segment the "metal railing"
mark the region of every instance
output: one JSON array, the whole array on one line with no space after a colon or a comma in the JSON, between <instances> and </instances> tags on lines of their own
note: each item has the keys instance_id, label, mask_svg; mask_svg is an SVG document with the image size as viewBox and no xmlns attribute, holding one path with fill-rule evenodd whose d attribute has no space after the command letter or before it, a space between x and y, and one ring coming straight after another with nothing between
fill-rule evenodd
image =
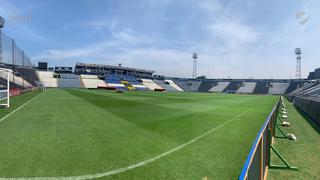
<instances>
[{"instance_id":1,"label":"metal railing","mask_svg":"<svg viewBox=\"0 0 320 180\"><path fill-rule=\"evenodd\" d=\"M266 120L264 124L260 130L251 148L248 156L246 160L243 168L239 177L239 180L243 180L252 179L257 180L257 179L261 180L266 178L267 172L270 165L270 152L273 138L275 135L275 130L276 120L279 110L279 108L282 103L282 98L279 98L276 104Z\"/></svg>"}]
</instances>

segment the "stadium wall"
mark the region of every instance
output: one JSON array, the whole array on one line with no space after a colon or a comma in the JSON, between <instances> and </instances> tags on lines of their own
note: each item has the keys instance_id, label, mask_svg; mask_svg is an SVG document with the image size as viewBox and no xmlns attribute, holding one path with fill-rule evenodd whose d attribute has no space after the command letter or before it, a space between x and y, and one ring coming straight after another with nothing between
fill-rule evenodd
<instances>
[{"instance_id":1,"label":"stadium wall","mask_svg":"<svg viewBox=\"0 0 320 180\"><path fill-rule=\"evenodd\" d=\"M302 97L294 97L293 100L294 105L304 112L306 114L319 125L320 125L320 100L313 99Z\"/></svg>"}]
</instances>

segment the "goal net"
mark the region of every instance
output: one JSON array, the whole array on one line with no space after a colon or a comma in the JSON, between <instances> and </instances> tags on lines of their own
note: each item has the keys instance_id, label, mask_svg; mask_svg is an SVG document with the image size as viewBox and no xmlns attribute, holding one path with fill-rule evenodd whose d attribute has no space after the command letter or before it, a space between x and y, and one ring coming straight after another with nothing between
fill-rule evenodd
<instances>
[{"instance_id":1,"label":"goal net","mask_svg":"<svg viewBox=\"0 0 320 180\"><path fill-rule=\"evenodd\" d=\"M12 72L12 70L8 69L0 68L0 76L2 79L0 83L0 107L4 107L8 108L10 105L10 75Z\"/></svg>"}]
</instances>

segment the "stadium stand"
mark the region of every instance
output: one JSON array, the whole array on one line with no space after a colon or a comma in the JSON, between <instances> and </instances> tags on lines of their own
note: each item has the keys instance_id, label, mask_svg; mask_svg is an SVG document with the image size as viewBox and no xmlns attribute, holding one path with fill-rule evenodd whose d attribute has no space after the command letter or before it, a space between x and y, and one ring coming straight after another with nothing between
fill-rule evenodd
<instances>
[{"instance_id":1,"label":"stadium stand","mask_svg":"<svg viewBox=\"0 0 320 180\"><path fill-rule=\"evenodd\" d=\"M243 82L239 89L235 92L237 93L244 94L249 94L253 93L254 90L256 86L256 82Z\"/></svg>"},{"instance_id":2,"label":"stadium stand","mask_svg":"<svg viewBox=\"0 0 320 180\"><path fill-rule=\"evenodd\" d=\"M286 91L285 90L285 94L288 94L295 90L304 83L300 82L302 81L293 81L291 82L290 83L290 84Z\"/></svg>"},{"instance_id":3,"label":"stadium stand","mask_svg":"<svg viewBox=\"0 0 320 180\"><path fill-rule=\"evenodd\" d=\"M4 87L2 86L6 84L7 84L7 79L2 77L1 75L0 80L0 88ZM22 89L25 88L16 84L11 81L10 82L10 88L17 88Z\"/></svg>"},{"instance_id":4,"label":"stadium stand","mask_svg":"<svg viewBox=\"0 0 320 180\"><path fill-rule=\"evenodd\" d=\"M135 68L123 67L122 66L120 63L119 66L115 66L99 64L78 63L77 64L76 62L75 70L75 74L82 74L101 75L109 74L116 75L128 75L141 78L152 78L154 71L150 70L139 69Z\"/></svg>"},{"instance_id":5,"label":"stadium stand","mask_svg":"<svg viewBox=\"0 0 320 180\"><path fill-rule=\"evenodd\" d=\"M131 90L136 90L135 87L132 86L129 82L125 80L121 80L121 82L127 89L128 90L133 91Z\"/></svg>"},{"instance_id":6,"label":"stadium stand","mask_svg":"<svg viewBox=\"0 0 320 180\"><path fill-rule=\"evenodd\" d=\"M256 86L253 92L255 94L267 94L269 90L269 88L270 82L266 81L261 81L257 82Z\"/></svg>"},{"instance_id":7,"label":"stadium stand","mask_svg":"<svg viewBox=\"0 0 320 180\"><path fill-rule=\"evenodd\" d=\"M164 81L170 84L169 85L176 89L178 91L185 91L177 85L174 81L167 79Z\"/></svg>"},{"instance_id":8,"label":"stadium stand","mask_svg":"<svg viewBox=\"0 0 320 180\"><path fill-rule=\"evenodd\" d=\"M123 90L127 90L127 89L124 84L122 84L120 76L113 74L108 74L110 75L105 75L105 82L106 82L108 86L118 88L116 89Z\"/></svg>"},{"instance_id":9,"label":"stadium stand","mask_svg":"<svg viewBox=\"0 0 320 180\"><path fill-rule=\"evenodd\" d=\"M209 91L210 92L223 92L227 87L230 83L231 82L225 81L221 81L223 82L218 82L215 87L214 85Z\"/></svg>"},{"instance_id":10,"label":"stadium stand","mask_svg":"<svg viewBox=\"0 0 320 180\"><path fill-rule=\"evenodd\" d=\"M148 88L143 84L135 77L130 75L124 75L112 74L108 74L110 75L105 75L105 80L108 86L114 87L121 90L148 90Z\"/></svg>"},{"instance_id":11,"label":"stadium stand","mask_svg":"<svg viewBox=\"0 0 320 180\"><path fill-rule=\"evenodd\" d=\"M217 82L209 80L203 80L197 91L200 92L208 92L212 87L216 85Z\"/></svg>"},{"instance_id":12,"label":"stadium stand","mask_svg":"<svg viewBox=\"0 0 320 180\"><path fill-rule=\"evenodd\" d=\"M26 68L19 67L15 69L19 74L24 79L34 86L38 86L37 85L39 81L39 80L36 73L35 69L26 67Z\"/></svg>"},{"instance_id":13,"label":"stadium stand","mask_svg":"<svg viewBox=\"0 0 320 180\"><path fill-rule=\"evenodd\" d=\"M304 90L304 91L297 93L296 96L304 96L306 97L313 96L320 93L320 86L318 83L313 86L309 88Z\"/></svg>"},{"instance_id":14,"label":"stadium stand","mask_svg":"<svg viewBox=\"0 0 320 180\"><path fill-rule=\"evenodd\" d=\"M33 87L31 83L30 85L30 83L19 76L13 74L11 77L12 77L10 81L11 81L16 84L22 87L27 88Z\"/></svg>"},{"instance_id":15,"label":"stadium stand","mask_svg":"<svg viewBox=\"0 0 320 180\"><path fill-rule=\"evenodd\" d=\"M230 93L235 93L239 88L242 83L241 81L230 81L230 82L227 87L223 90L223 92Z\"/></svg>"},{"instance_id":16,"label":"stadium stand","mask_svg":"<svg viewBox=\"0 0 320 180\"><path fill-rule=\"evenodd\" d=\"M270 83L270 87L268 93L269 94L279 95L284 94L286 90L289 86L289 83Z\"/></svg>"},{"instance_id":17,"label":"stadium stand","mask_svg":"<svg viewBox=\"0 0 320 180\"><path fill-rule=\"evenodd\" d=\"M106 83L102 80L101 80L95 75L80 75L81 79L82 82L85 88L92 89L100 87L107 87Z\"/></svg>"},{"instance_id":18,"label":"stadium stand","mask_svg":"<svg viewBox=\"0 0 320 180\"><path fill-rule=\"evenodd\" d=\"M148 90L148 88L139 81L136 77L129 75L120 75L120 79L121 79L123 84L128 88L126 89L133 90Z\"/></svg>"},{"instance_id":19,"label":"stadium stand","mask_svg":"<svg viewBox=\"0 0 320 180\"><path fill-rule=\"evenodd\" d=\"M304 93L303 92L317 85L319 83L315 82L310 81L312 82L307 82L302 85L301 85L296 89L289 94L293 96L299 95Z\"/></svg>"},{"instance_id":20,"label":"stadium stand","mask_svg":"<svg viewBox=\"0 0 320 180\"><path fill-rule=\"evenodd\" d=\"M149 79L141 79L143 84L144 85L151 90L164 90L164 88L163 88L154 82L153 80Z\"/></svg>"},{"instance_id":21,"label":"stadium stand","mask_svg":"<svg viewBox=\"0 0 320 180\"><path fill-rule=\"evenodd\" d=\"M307 115L319 125L320 125L320 84L319 80L313 80L305 82L300 81L294 83L294 84L297 88L288 92L291 92L284 95L290 102L291 100L296 107L297 107Z\"/></svg>"},{"instance_id":22,"label":"stadium stand","mask_svg":"<svg viewBox=\"0 0 320 180\"><path fill-rule=\"evenodd\" d=\"M16 75L18 73L13 70L15 69L11 70L14 72L10 72L10 81L11 83L9 84L13 86L11 87L18 87L23 89L24 88L30 88L34 86L27 81L21 77ZM0 78L2 78L2 80L6 80L7 79L7 75L4 73L0 73ZM4 68L2 69L6 69L8 68Z\"/></svg>"},{"instance_id":23,"label":"stadium stand","mask_svg":"<svg viewBox=\"0 0 320 180\"><path fill-rule=\"evenodd\" d=\"M174 88L170 85L170 84L163 80L158 80L154 79L153 81L157 84L163 88L167 91L175 92L178 90Z\"/></svg>"},{"instance_id":24,"label":"stadium stand","mask_svg":"<svg viewBox=\"0 0 320 180\"><path fill-rule=\"evenodd\" d=\"M56 78L54 78L54 73L51 71L36 71L36 73L38 77L38 78L42 84L46 87L58 87L58 83Z\"/></svg>"},{"instance_id":25,"label":"stadium stand","mask_svg":"<svg viewBox=\"0 0 320 180\"><path fill-rule=\"evenodd\" d=\"M65 88L80 88L81 86L80 77L78 75L72 74L60 74L60 78L58 78L58 87Z\"/></svg>"},{"instance_id":26,"label":"stadium stand","mask_svg":"<svg viewBox=\"0 0 320 180\"><path fill-rule=\"evenodd\" d=\"M189 79L174 79L173 81L180 87L185 91L194 92L196 92L198 90L201 83L201 80Z\"/></svg>"}]
</instances>

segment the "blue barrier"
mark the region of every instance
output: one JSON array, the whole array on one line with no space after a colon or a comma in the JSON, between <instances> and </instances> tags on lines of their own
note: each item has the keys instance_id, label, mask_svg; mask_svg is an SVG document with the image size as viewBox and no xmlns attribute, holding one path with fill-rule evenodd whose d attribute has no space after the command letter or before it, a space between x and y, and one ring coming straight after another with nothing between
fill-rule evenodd
<instances>
[{"instance_id":1,"label":"blue barrier","mask_svg":"<svg viewBox=\"0 0 320 180\"><path fill-rule=\"evenodd\" d=\"M268 169L269 164L270 166L270 150L272 142L272 138L274 137L275 133L275 121L282 98L279 98L279 99L273 109L264 123L253 143L248 156L243 167L239 177L239 180L255 179L265 179Z\"/></svg>"}]
</instances>

